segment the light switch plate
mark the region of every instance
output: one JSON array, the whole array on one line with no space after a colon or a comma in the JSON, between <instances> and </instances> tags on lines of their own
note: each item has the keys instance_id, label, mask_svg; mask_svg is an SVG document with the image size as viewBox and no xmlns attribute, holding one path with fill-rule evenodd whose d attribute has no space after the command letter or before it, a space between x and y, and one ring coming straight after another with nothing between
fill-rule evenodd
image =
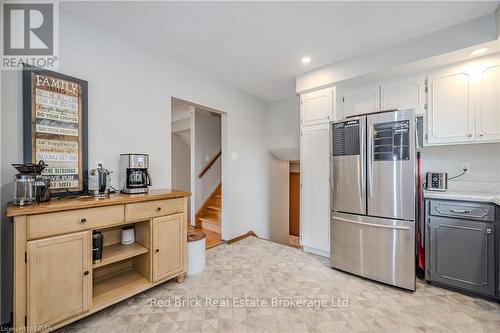
<instances>
[{"instance_id":1,"label":"light switch plate","mask_svg":"<svg viewBox=\"0 0 500 333\"><path fill-rule=\"evenodd\" d=\"M210 157L209 154L206 154L205 157L205 161L208 162L210 161Z\"/></svg>"},{"instance_id":2,"label":"light switch plate","mask_svg":"<svg viewBox=\"0 0 500 333\"><path fill-rule=\"evenodd\" d=\"M231 155L231 159L234 160L238 160L238 153L236 152L232 152Z\"/></svg>"}]
</instances>

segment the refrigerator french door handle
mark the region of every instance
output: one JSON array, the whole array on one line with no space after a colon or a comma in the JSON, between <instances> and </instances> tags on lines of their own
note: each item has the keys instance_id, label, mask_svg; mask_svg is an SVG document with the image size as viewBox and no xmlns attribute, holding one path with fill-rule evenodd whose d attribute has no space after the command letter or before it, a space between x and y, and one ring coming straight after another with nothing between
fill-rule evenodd
<instances>
[{"instance_id":1,"label":"refrigerator french door handle","mask_svg":"<svg viewBox=\"0 0 500 333\"><path fill-rule=\"evenodd\" d=\"M367 153L368 163L368 176L369 198L373 198L373 140L374 142L372 135L372 125L369 125L368 129L368 143L367 147L368 151Z\"/></svg>"},{"instance_id":2,"label":"refrigerator french door handle","mask_svg":"<svg viewBox=\"0 0 500 333\"><path fill-rule=\"evenodd\" d=\"M361 128L360 152L360 168L359 177L360 185L359 183L361 198L364 198L366 189L365 182L365 177L366 175L365 170L366 166L365 153L364 148L366 143L365 140L365 132L366 130L365 125L362 125Z\"/></svg>"},{"instance_id":3,"label":"refrigerator french door handle","mask_svg":"<svg viewBox=\"0 0 500 333\"><path fill-rule=\"evenodd\" d=\"M396 226L380 224L365 222L357 221L343 218L339 217L334 217L334 220L339 220L339 221L368 226L380 228L390 229L401 230L410 230L410 227L400 226Z\"/></svg>"}]
</instances>

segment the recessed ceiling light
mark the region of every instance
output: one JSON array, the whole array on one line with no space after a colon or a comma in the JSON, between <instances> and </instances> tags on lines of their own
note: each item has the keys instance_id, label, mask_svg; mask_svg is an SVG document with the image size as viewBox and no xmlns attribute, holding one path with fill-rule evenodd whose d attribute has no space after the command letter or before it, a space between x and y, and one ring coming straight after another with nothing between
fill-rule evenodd
<instances>
[{"instance_id":1,"label":"recessed ceiling light","mask_svg":"<svg viewBox=\"0 0 500 333\"><path fill-rule=\"evenodd\" d=\"M301 61L303 64L307 64L311 62L311 58L307 56L303 57Z\"/></svg>"},{"instance_id":2,"label":"recessed ceiling light","mask_svg":"<svg viewBox=\"0 0 500 333\"><path fill-rule=\"evenodd\" d=\"M487 48L480 48L475 50L470 53L471 56L475 56L480 55L484 53L489 49Z\"/></svg>"}]
</instances>

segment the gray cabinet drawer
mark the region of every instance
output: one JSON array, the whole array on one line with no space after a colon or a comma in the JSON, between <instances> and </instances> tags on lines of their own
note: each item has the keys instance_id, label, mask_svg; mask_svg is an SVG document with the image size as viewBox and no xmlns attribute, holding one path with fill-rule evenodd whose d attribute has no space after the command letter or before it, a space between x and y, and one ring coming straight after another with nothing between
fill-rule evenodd
<instances>
[{"instance_id":1,"label":"gray cabinet drawer","mask_svg":"<svg viewBox=\"0 0 500 333\"><path fill-rule=\"evenodd\" d=\"M493 205L470 202L466 202L442 200L432 200L430 203L430 215L434 216L438 216L458 218L482 221L488 221L492 222L495 221L495 210Z\"/></svg>"}]
</instances>

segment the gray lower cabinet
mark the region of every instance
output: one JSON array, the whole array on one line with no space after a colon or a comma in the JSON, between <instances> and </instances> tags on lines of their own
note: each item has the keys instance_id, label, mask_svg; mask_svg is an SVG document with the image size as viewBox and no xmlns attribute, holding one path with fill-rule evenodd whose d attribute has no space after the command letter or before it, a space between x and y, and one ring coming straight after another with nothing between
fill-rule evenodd
<instances>
[{"instance_id":1,"label":"gray lower cabinet","mask_svg":"<svg viewBox=\"0 0 500 333\"><path fill-rule=\"evenodd\" d=\"M497 294L497 298L500 299L500 206L496 205L496 213L497 233L497 253L496 251L497 257L497 288L498 286Z\"/></svg>"},{"instance_id":2,"label":"gray lower cabinet","mask_svg":"<svg viewBox=\"0 0 500 333\"><path fill-rule=\"evenodd\" d=\"M475 215L478 208L468 202L461 206L456 203L451 203L459 207L454 210L464 215L471 214L472 218L468 220L467 216L453 217L443 214L443 208L448 207L449 203L434 200L426 205L428 215L426 219L427 227L427 277L430 281L456 288L493 297L496 293L495 272L496 263L495 246L495 233L494 210L485 209L490 215L486 218ZM491 208L486 206L481 208Z\"/></svg>"}]
</instances>

